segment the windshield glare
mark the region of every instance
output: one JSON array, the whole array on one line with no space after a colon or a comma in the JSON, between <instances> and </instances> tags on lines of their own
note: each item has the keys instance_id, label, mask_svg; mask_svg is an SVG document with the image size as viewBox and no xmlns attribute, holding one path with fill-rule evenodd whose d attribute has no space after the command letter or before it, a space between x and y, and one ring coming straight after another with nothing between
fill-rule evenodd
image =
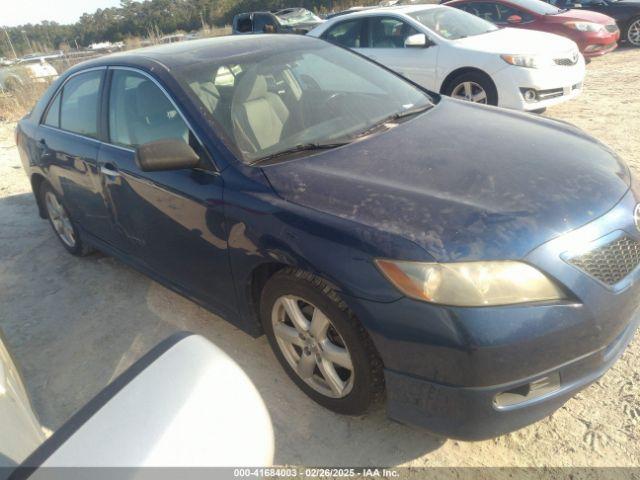
<instances>
[{"instance_id":1,"label":"windshield glare","mask_svg":"<svg viewBox=\"0 0 640 480\"><path fill-rule=\"evenodd\" d=\"M367 131L385 119L403 111L431 105L431 99L426 93L395 75L344 49L320 42L311 46L306 42L305 48L279 50L271 54L263 52L236 56L223 62L201 61L174 71L178 80L193 99L212 116L224 141L247 163L302 145L332 143L350 141L359 133Z\"/></svg>"},{"instance_id":2,"label":"windshield glare","mask_svg":"<svg viewBox=\"0 0 640 480\"><path fill-rule=\"evenodd\" d=\"M448 7L427 9L410 13L407 14L435 33L444 38L450 40L454 40L482 34L499 29L494 24L468 13L460 10Z\"/></svg>"}]
</instances>

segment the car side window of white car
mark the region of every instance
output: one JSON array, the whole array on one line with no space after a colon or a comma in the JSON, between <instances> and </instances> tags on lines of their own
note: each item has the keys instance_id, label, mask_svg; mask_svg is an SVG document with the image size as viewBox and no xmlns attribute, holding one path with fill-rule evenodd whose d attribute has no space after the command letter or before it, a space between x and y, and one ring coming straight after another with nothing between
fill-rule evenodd
<instances>
[{"instance_id":1,"label":"car side window of white car","mask_svg":"<svg viewBox=\"0 0 640 480\"><path fill-rule=\"evenodd\" d=\"M363 19L354 19L340 22L327 30L322 37L324 39L332 43L348 48L361 48L365 46L363 35Z\"/></svg>"},{"instance_id":2,"label":"car side window of white car","mask_svg":"<svg viewBox=\"0 0 640 480\"><path fill-rule=\"evenodd\" d=\"M371 17L369 20L369 44L371 48L404 48L406 38L412 35L420 33L416 29L399 19L392 17Z\"/></svg>"}]
</instances>

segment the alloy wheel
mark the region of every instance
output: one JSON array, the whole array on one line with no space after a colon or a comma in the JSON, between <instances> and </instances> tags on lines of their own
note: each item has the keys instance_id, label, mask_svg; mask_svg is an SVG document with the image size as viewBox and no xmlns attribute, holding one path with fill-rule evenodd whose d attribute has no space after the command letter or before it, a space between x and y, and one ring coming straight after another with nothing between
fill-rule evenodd
<instances>
[{"instance_id":1,"label":"alloy wheel","mask_svg":"<svg viewBox=\"0 0 640 480\"><path fill-rule=\"evenodd\" d=\"M635 46L640 47L640 19L637 19L630 25L628 30L627 37L628 41Z\"/></svg>"},{"instance_id":2,"label":"alloy wheel","mask_svg":"<svg viewBox=\"0 0 640 480\"><path fill-rule=\"evenodd\" d=\"M45 203L48 214L55 231L65 245L71 248L74 248L76 244L76 239L73 227L70 219L64 207L62 206L53 192L47 190L45 197Z\"/></svg>"},{"instance_id":3,"label":"alloy wheel","mask_svg":"<svg viewBox=\"0 0 640 480\"><path fill-rule=\"evenodd\" d=\"M466 81L457 85L453 90L451 94L451 97L476 103L487 104L487 92L478 84L471 81Z\"/></svg>"},{"instance_id":4,"label":"alloy wheel","mask_svg":"<svg viewBox=\"0 0 640 480\"><path fill-rule=\"evenodd\" d=\"M291 367L301 379L319 393L332 398L343 398L352 391L354 379L354 369L352 359L344 341L329 318L318 308L302 298L289 295L278 297L273 307L272 320L274 335L280 350Z\"/></svg>"}]
</instances>

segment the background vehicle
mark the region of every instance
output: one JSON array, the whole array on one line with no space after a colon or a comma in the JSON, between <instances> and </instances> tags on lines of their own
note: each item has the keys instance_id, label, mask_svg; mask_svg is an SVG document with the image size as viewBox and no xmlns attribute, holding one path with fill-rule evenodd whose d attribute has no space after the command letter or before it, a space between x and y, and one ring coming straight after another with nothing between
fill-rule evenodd
<instances>
[{"instance_id":1,"label":"background vehicle","mask_svg":"<svg viewBox=\"0 0 640 480\"><path fill-rule=\"evenodd\" d=\"M460 99L516 109L537 111L575 97L581 92L584 75L584 61L574 42L552 34L507 28L500 29L491 23L459 10L447 6L419 5L415 6L382 8L359 12L332 19L312 30L309 34L355 50L388 67L428 89Z\"/></svg>"},{"instance_id":2,"label":"background vehicle","mask_svg":"<svg viewBox=\"0 0 640 480\"><path fill-rule=\"evenodd\" d=\"M550 3L562 9L580 9L602 13L615 19L621 33L621 39L633 46L640 47L640 1L636 0L585 0L576 2L573 0L551 0Z\"/></svg>"},{"instance_id":3,"label":"background vehicle","mask_svg":"<svg viewBox=\"0 0 640 480\"><path fill-rule=\"evenodd\" d=\"M614 19L605 15L594 12L577 10L562 10L540 0L455 0L446 2L446 5L460 9L503 27L505 26L549 32L564 36L576 42L582 54L586 57L591 57L603 55L615 49L620 35Z\"/></svg>"},{"instance_id":4,"label":"background vehicle","mask_svg":"<svg viewBox=\"0 0 640 480\"><path fill-rule=\"evenodd\" d=\"M0 88L7 90L13 90L21 87L31 82L49 82L55 80L58 74L55 68L43 59L37 58L33 59L21 60L14 64L8 67L0 68Z\"/></svg>"},{"instance_id":5,"label":"background vehicle","mask_svg":"<svg viewBox=\"0 0 640 480\"><path fill-rule=\"evenodd\" d=\"M140 467L270 466L273 461L274 443L272 427L268 412L259 394L243 370L221 350L202 337L185 333L175 334L159 344L113 381L50 436L46 436L32 408L27 391L0 332L0 418L3 427L0 433L0 467L16 467L10 479L27 478L34 469L45 467ZM167 388L167 378L171 378L171 388Z\"/></svg>"},{"instance_id":6,"label":"background vehicle","mask_svg":"<svg viewBox=\"0 0 640 480\"><path fill-rule=\"evenodd\" d=\"M311 12L302 8L291 8L278 11L274 13L270 12L254 12L237 14L233 19L232 26L232 34L238 34L265 33L293 33L304 34L323 21Z\"/></svg>"},{"instance_id":7,"label":"background vehicle","mask_svg":"<svg viewBox=\"0 0 640 480\"><path fill-rule=\"evenodd\" d=\"M385 394L390 417L459 438L485 438L521 427L549 414L607 370L622 352L636 329L640 287L640 232L633 219L640 192L630 188L630 171L612 151L576 128L547 119L450 99L425 91L396 74L344 49L306 36L272 35L231 37L179 43L93 60L68 71L18 125L16 142L42 216L48 218L61 246L78 257L98 247L255 335L265 333L283 369L310 398L335 412L360 415ZM618 265L615 270L591 268L590 255ZM464 118L464 135L456 135Z\"/></svg>"}]
</instances>

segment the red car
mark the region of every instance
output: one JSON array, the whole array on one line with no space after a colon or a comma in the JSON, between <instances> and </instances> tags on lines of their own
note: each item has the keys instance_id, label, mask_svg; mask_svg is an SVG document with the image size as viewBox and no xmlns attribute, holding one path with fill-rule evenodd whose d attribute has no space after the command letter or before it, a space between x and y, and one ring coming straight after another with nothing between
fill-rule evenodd
<instances>
[{"instance_id":1,"label":"red car","mask_svg":"<svg viewBox=\"0 0 640 480\"><path fill-rule=\"evenodd\" d=\"M505 26L543 31L552 33L567 37L574 40L585 57L591 57L603 55L615 49L620 35L619 30L614 19L603 14L590 11L561 9L540 0L454 0L446 3L447 6L458 8L501 26Z\"/></svg>"}]
</instances>

